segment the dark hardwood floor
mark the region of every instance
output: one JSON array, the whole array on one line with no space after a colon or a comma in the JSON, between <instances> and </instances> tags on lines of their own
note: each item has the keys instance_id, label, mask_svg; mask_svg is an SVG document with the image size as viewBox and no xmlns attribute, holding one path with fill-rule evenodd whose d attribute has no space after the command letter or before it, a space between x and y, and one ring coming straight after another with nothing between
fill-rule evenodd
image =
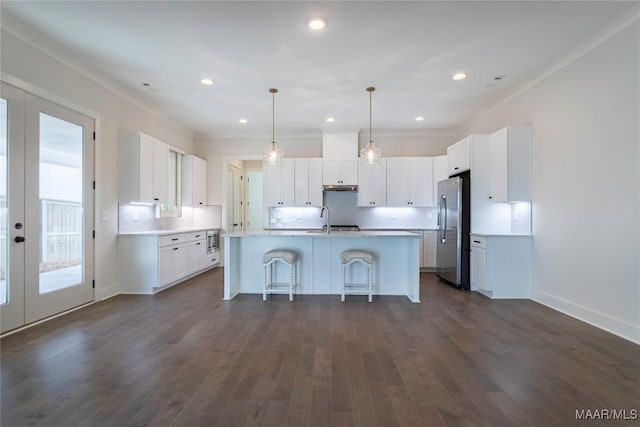
<instances>
[{"instance_id":1,"label":"dark hardwood floor","mask_svg":"<svg viewBox=\"0 0 640 427\"><path fill-rule=\"evenodd\" d=\"M420 426L502 426L631 425L638 422L575 421L576 409L640 409L640 347L531 301L493 301L473 293L458 291L439 282L433 274L421 273L421 304L413 304L403 297L376 297L370 305L364 297L348 297L347 303L340 303L339 296L297 296L292 304L284 294L264 303L259 295L242 295L230 302L222 301L223 269L216 269L155 296L119 296L1 339L1 425L84 426L121 426L172 425L233 426L237 425L290 426Z\"/></svg>"}]
</instances>

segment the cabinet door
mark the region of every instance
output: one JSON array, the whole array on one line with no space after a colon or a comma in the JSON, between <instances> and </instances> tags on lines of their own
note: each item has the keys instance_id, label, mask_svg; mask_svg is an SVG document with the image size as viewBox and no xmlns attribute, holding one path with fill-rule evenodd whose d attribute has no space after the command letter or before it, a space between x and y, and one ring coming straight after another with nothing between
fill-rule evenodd
<instances>
[{"instance_id":1,"label":"cabinet door","mask_svg":"<svg viewBox=\"0 0 640 427\"><path fill-rule=\"evenodd\" d=\"M380 162L372 167L371 174L372 188L371 199L375 207L386 206L387 185L386 181L387 175L387 159L380 159Z\"/></svg>"},{"instance_id":2,"label":"cabinet door","mask_svg":"<svg viewBox=\"0 0 640 427\"><path fill-rule=\"evenodd\" d=\"M387 198L386 205L394 207L405 207L410 206L410 160L402 158L387 158Z\"/></svg>"},{"instance_id":3,"label":"cabinet door","mask_svg":"<svg viewBox=\"0 0 640 427\"><path fill-rule=\"evenodd\" d=\"M410 176L410 188L411 194L410 201L412 207L416 207L433 206L433 160L429 157L417 158L411 159Z\"/></svg>"},{"instance_id":4,"label":"cabinet door","mask_svg":"<svg viewBox=\"0 0 640 427\"><path fill-rule=\"evenodd\" d=\"M169 147L168 145L159 141L155 141L153 149L153 198L155 203L167 203L169 199L169 173L168 169Z\"/></svg>"},{"instance_id":5,"label":"cabinet door","mask_svg":"<svg viewBox=\"0 0 640 427\"><path fill-rule=\"evenodd\" d=\"M341 160L341 180L340 184L347 185L358 185L358 159L352 159L354 160L348 159L350 160Z\"/></svg>"},{"instance_id":6,"label":"cabinet door","mask_svg":"<svg viewBox=\"0 0 640 427\"><path fill-rule=\"evenodd\" d=\"M448 165L447 156L445 155L443 156L438 156L433 158L433 197L432 206L437 206L437 196L438 192L437 187L437 182L448 179Z\"/></svg>"},{"instance_id":7,"label":"cabinet door","mask_svg":"<svg viewBox=\"0 0 640 427\"><path fill-rule=\"evenodd\" d=\"M153 186L154 170L154 140L144 134L140 134L139 139L139 196L137 201L144 203L154 203L154 190Z\"/></svg>"},{"instance_id":8,"label":"cabinet door","mask_svg":"<svg viewBox=\"0 0 640 427\"><path fill-rule=\"evenodd\" d=\"M341 180L340 176L341 162L340 160L327 159L323 159L323 185L338 185L340 180Z\"/></svg>"},{"instance_id":9,"label":"cabinet door","mask_svg":"<svg viewBox=\"0 0 640 427\"><path fill-rule=\"evenodd\" d=\"M508 156L507 133L507 129L505 128L491 135L490 140L490 197L493 202L508 202Z\"/></svg>"},{"instance_id":10,"label":"cabinet door","mask_svg":"<svg viewBox=\"0 0 640 427\"><path fill-rule=\"evenodd\" d=\"M425 230L423 233L423 267L428 268L436 268L437 266L436 260L437 244L437 231L431 230Z\"/></svg>"},{"instance_id":11,"label":"cabinet door","mask_svg":"<svg viewBox=\"0 0 640 427\"><path fill-rule=\"evenodd\" d=\"M193 162L193 175L192 179L193 187L193 207L199 206L201 207L206 205L207 197L207 161L194 157Z\"/></svg>"},{"instance_id":12,"label":"cabinet door","mask_svg":"<svg viewBox=\"0 0 640 427\"><path fill-rule=\"evenodd\" d=\"M206 256L205 240L195 241L188 244L188 251L189 274L192 274L203 269L206 263L205 254Z\"/></svg>"},{"instance_id":13,"label":"cabinet door","mask_svg":"<svg viewBox=\"0 0 640 427\"><path fill-rule=\"evenodd\" d=\"M470 280L472 288L487 289L486 260L486 250L478 247L471 247L470 260Z\"/></svg>"},{"instance_id":14,"label":"cabinet door","mask_svg":"<svg viewBox=\"0 0 640 427\"><path fill-rule=\"evenodd\" d=\"M470 169L471 155L471 137L467 137L447 148L448 164L449 175L451 176Z\"/></svg>"},{"instance_id":15,"label":"cabinet door","mask_svg":"<svg viewBox=\"0 0 640 427\"><path fill-rule=\"evenodd\" d=\"M295 159L294 176L295 174L294 193L294 202L295 206L304 207L309 205L309 160L300 158L301 159Z\"/></svg>"},{"instance_id":16,"label":"cabinet door","mask_svg":"<svg viewBox=\"0 0 640 427\"><path fill-rule=\"evenodd\" d=\"M173 258L174 246L167 246L159 248L159 287L164 286L176 280L176 276L174 267Z\"/></svg>"},{"instance_id":17,"label":"cabinet door","mask_svg":"<svg viewBox=\"0 0 640 427\"><path fill-rule=\"evenodd\" d=\"M280 190L281 206L287 206L291 207L294 206L295 194L295 163L294 159L283 159L281 167L280 182Z\"/></svg>"},{"instance_id":18,"label":"cabinet door","mask_svg":"<svg viewBox=\"0 0 640 427\"><path fill-rule=\"evenodd\" d=\"M313 159L308 159L308 199L310 203L309 205L318 207L323 205L323 161L319 158L315 158Z\"/></svg>"},{"instance_id":19,"label":"cabinet door","mask_svg":"<svg viewBox=\"0 0 640 427\"><path fill-rule=\"evenodd\" d=\"M280 186L281 167L278 165L269 165L264 167L264 186L265 202L268 207L281 207Z\"/></svg>"},{"instance_id":20,"label":"cabinet door","mask_svg":"<svg viewBox=\"0 0 640 427\"><path fill-rule=\"evenodd\" d=\"M358 207L373 207L373 173L374 166L370 165L364 165L360 164L359 167L358 192L357 191Z\"/></svg>"},{"instance_id":21,"label":"cabinet door","mask_svg":"<svg viewBox=\"0 0 640 427\"><path fill-rule=\"evenodd\" d=\"M177 280L188 275L191 273L190 268L189 261L188 244L184 244L182 245L178 245L173 247L172 261L174 265L175 277Z\"/></svg>"}]
</instances>

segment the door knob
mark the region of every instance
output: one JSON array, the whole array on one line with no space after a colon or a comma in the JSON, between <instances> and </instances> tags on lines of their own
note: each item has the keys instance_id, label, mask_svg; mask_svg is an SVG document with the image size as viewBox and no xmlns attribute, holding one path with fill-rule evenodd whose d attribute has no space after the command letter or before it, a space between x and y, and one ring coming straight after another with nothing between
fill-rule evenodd
<instances>
[{"instance_id":1,"label":"door knob","mask_svg":"<svg viewBox=\"0 0 640 427\"><path fill-rule=\"evenodd\" d=\"M25 241L25 237L21 236L16 236L14 240L16 243L20 243Z\"/></svg>"},{"instance_id":2,"label":"door knob","mask_svg":"<svg viewBox=\"0 0 640 427\"><path fill-rule=\"evenodd\" d=\"M19 222L15 224L15 229L19 229L18 230L22 228L23 226L23 224Z\"/></svg>"}]
</instances>

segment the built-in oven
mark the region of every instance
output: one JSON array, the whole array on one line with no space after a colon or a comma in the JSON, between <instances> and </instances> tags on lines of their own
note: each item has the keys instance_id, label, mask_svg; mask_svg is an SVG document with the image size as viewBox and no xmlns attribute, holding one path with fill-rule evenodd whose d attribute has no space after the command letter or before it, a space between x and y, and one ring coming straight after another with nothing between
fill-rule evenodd
<instances>
[{"instance_id":1,"label":"built-in oven","mask_svg":"<svg viewBox=\"0 0 640 427\"><path fill-rule=\"evenodd\" d=\"M219 230L208 230L207 233L207 253L209 254L213 253L219 249Z\"/></svg>"}]
</instances>

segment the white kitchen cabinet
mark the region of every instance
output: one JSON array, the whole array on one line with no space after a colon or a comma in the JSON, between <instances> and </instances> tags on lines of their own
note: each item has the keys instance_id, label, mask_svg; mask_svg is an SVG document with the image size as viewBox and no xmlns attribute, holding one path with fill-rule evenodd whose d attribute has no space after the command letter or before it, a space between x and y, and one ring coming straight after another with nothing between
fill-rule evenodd
<instances>
[{"instance_id":1,"label":"white kitchen cabinet","mask_svg":"<svg viewBox=\"0 0 640 427\"><path fill-rule=\"evenodd\" d=\"M169 145L141 132L121 131L119 135L119 201L125 203L133 202L158 204L169 202L169 173L168 169Z\"/></svg>"},{"instance_id":2,"label":"white kitchen cabinet","mask_svg":"<svg viewBox=\"0 0 640 427\"><path fill-rule=\"evenodd\" d=\"M437 241L437 231L433 230L424 230L423 234L421 258L421 268L425 268L434 269L437 267L436 261Z\"/></svg>"},{"instance_id":3,"label":"white kitchen cabinet","mask_svg":"<svg viewBox=\"0 0 640 427\"><path fill-rule=\"evenodd\" d=\"M448 168L449 177L451 176L467 170L471 169L471 143L472 137L469 136L452 145L447 148Z\"/></svg>"},{"instance_id":4,"label":"white kitchen cabinet","mask_svg":"<svg viewBox=\"0 0 640 427\"><path fill-rule=\"evenodd\" d=\"M264 192L267 207L289 207L294 206L295 198L295 164L294 159L283 159L280 164L265 166Z\"/></svg>"},{"instance_id":5,"label":"white kitchen cabinet","mask_svg":"<svg viewBox=\"0 0 640 427\"><path fill-rule=\"evenodd\" d=\"M433 169L433 160L429 157L419 157L415 158L387 158L387 206L400 207L417 207L434 206Z\"/></svg>"},{"instance_id":6,"label":"white kitchen cabinet","mask_svg":"<svg viewBox=\"0 0 640 427\"><path fill-rule=\"evenodd\" d=\"M437 207L438 199L437 201L438 189L438 182L445 180L449 178L448 167L448 156L443 155L441 156L433 157L433 200L432 205Z\"/></svg>"},{"instance_id":7,"label":"white kitchen cabinet","mask_svg":"<svg viewBox=\"0 0 640 427\"><path fill-rule=\"evenodd\" d=\"M188 233L180 233L162 236L152 234L122 235L118 236L119 269L119 282L124 293L143 294L153 294L181 282L220 263L219 252L207 253L206 244L206 230Z\"/></svg>"},{"instance_id":8,"label":"white kitchen cabinet","mask_svg":"<svg viewBox=\"0 0 640 427\"><path fill-rule=\"evenodd\" d=\"M371 164L359 164L358 192L358 206L363 207L380 207L386 205L387 185L387 158L381 158L377 163Z\"/></svg>"},{"instance_id":9,"label":"white kitchen cabinet","mask_svg":"<svg viewBox=\"0 0 640 427\"><path fill-rule=\"evenodd\" d=\"M294 175L295 175L294 204L299 207L322 206L323 202L323 184L322 180L323 172L322 158L295 158Z\"/></svg>"},{"instance_id":10,"label":"white kitchen cabinet","mask_svg":"<svg viewBox=\"0 0 640 427\"><path fill-rule=\"evenodd\" d=\"M527 202L531 200L530 191L531 131L529 126L509 126L499 130L490 136L490 199L495 202Z\"/></svg>"},{"instance_id":11,"label":"white kitchen cabinet","mask_svg":"<svg viewBox=\"0 0 640 427\"><path fill-rule=\"evenodd\" d=\"M471 291L476 291L488 297L496 299L522 299L530 297L531 279L531 236L505 235L485 235L471 234L470 276Z\"/></svg>"},{"instance_id":12,"label":"white kitchen cabinet","mask_svg":"<svg viewBox=\"0 0 640 427\"><path fill-rule=\"evenodd\" d=\"M184 206L201 207L205 206L207 201L207 162L204 160L192 155L184 155L182 161L182 200Z\"/></svg>"},{"instance_id":13,"label":"white kitchen cabinet","mask_svg":"<svg viewBox=\"0 0 640 427\"><path fill-rule=\"evenodd\" d=\"M354 186L358 184L358 158L354 159L323 159L323 185L352 185Z\"/></svg>"}]
</instances>

